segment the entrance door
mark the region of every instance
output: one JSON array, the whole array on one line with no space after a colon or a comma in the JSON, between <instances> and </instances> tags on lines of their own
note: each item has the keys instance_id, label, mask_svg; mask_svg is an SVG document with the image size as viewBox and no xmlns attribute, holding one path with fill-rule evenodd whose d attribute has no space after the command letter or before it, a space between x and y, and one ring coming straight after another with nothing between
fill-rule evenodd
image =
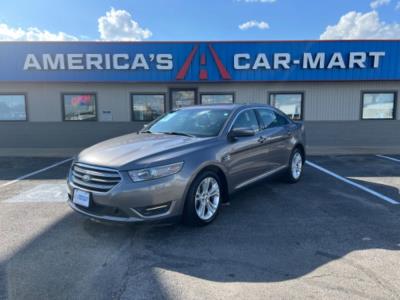
<instances>
[{"instance_id":1,"label":"entrance door","mask_svg":"<svg viewBox=\"0 0 400 300\"><path fill-rule=\"evenodd\" d=\"M170 104L171 110L182 107L189 106L197 104L197 90L195 89L170 89Z\"/></svg>"}]
</instances>

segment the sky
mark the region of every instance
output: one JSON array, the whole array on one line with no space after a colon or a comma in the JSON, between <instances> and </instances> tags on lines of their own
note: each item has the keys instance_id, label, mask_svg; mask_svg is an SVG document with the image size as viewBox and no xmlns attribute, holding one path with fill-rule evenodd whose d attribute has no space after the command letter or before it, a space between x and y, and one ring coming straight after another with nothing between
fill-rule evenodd
<instances>
[{"instance_id":1,"label":"sky","mask_svg":"<svg viewBox=\"0 0 400 300\"><path fill-rule=\"evenodd\" d=\"M400 38L400 0L221 0L122 0L118 1L92 0L34 0L0 0L0 40L55 40L60 41L64 40L151 41L165 40L170 41L193 40L291 40L344 39L387 39Z\"/></svg>"}]
</instances>

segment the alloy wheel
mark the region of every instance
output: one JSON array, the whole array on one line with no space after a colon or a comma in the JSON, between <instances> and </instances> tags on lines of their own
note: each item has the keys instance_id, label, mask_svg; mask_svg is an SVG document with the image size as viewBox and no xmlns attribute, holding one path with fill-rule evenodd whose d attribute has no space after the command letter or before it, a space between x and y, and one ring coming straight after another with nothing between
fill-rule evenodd
<instances>
[{"instance_id":1,"label":"alloy wheel","mask_svg":"<svg viewBox=\"0 0 400 300\"><path fill-rule=\"evenodd\" d=\"M195 208L197 215L201 220L206 221L210 220L214 216L217 211L220 199L220 187L217 180L212 177L205 177L200 183L197 188L195 195Z\"/></svg>"},{"instance_id":2,"label":"alloy wheel","mask_svg":"<svg viewBox=\"0 0 400 300\"><path fill-rule=\"evenodd\" d=\"M293 156L291 166L292 177L297 180L301 175L303 167L303 160L301 155L299 152L295 152L295 153Z\"/></svg>"}]
</instances>

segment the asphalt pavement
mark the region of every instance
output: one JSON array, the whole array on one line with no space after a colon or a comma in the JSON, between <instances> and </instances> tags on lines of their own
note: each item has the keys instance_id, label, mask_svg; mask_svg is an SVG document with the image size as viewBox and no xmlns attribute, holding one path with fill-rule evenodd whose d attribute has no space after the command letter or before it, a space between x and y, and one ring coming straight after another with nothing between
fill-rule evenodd
<instances>
[{"instance_id":1,"label":"asphalt pavement","mask_svg":"<svg viewBox=\"0 0 400 300\"><path fill-rule=\"evenodd\" d=\"M390 203L377 196L308 165L301 181L296 184L283 183L276 178L263 181L233 195L229 203L225 204L215 222L206 227L192 228L177 224L151 225L121 225L95 222L73 212L65 202L65 178L70 162L7 185L15 179L58 162L64 159L40 159L2 158L0 165L0 299L275 299L279 298L290 299L400 299L400 205ZM329 156L309 157L309 161L367 188L400 203L400 162L371 156Z\"/></svg>"}]
</instances>

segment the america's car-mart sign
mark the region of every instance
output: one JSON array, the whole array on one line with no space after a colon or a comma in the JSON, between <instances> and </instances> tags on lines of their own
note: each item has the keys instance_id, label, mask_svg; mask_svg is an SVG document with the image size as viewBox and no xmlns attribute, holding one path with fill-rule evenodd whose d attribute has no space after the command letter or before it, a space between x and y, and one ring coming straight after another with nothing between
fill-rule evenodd
<instances>
[{"instance_id":1,"label":"america's car-mart sign","mask_svg":"<svg viewBox=\"0 0 400 300\"><path fill-rule=\"evenodd\" d=\"M105 43L85 42L8 42L0 43L0 81L69 81L116 82L120 81L137 82L222 81L314 81L351 80L400 80L400 41L296 41L290 42L166 42Z\"/></svg>"}]
</instances>

